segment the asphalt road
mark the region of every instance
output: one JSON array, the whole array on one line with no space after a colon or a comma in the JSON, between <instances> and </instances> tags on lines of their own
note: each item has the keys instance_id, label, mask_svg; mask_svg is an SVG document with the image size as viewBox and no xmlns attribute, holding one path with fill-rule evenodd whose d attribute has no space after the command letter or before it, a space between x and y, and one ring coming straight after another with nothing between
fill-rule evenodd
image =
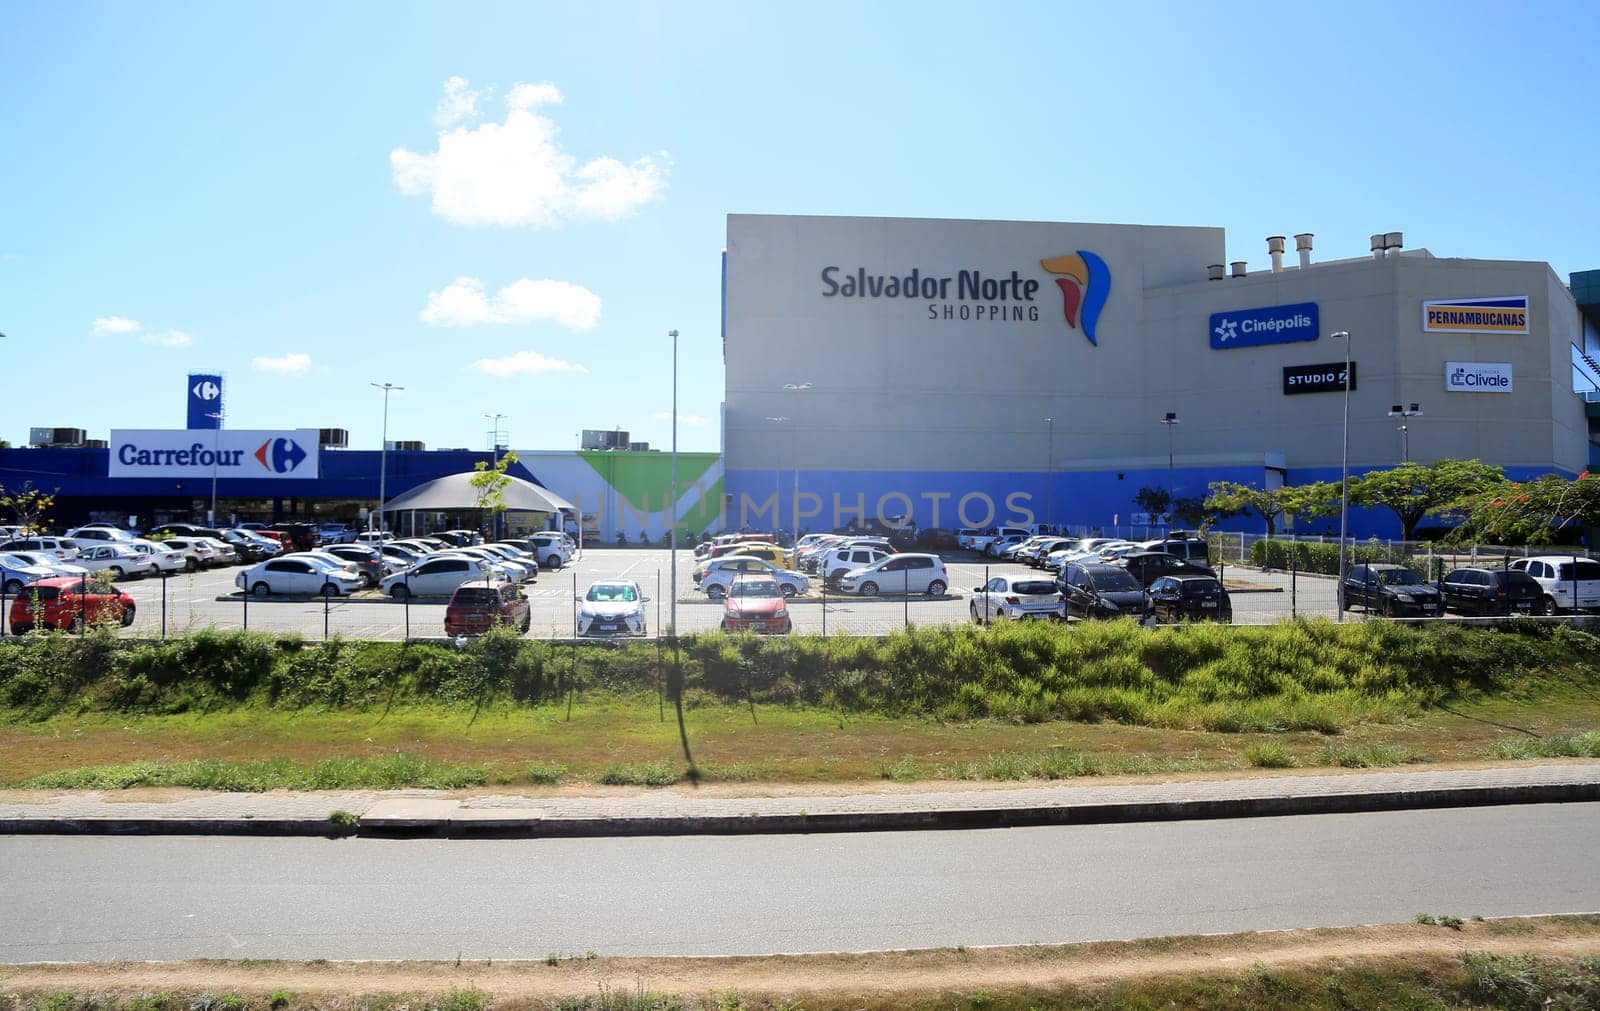
<instances>
[{"instance_id":1,"label":"asphalt road","mask_svg":"<svg viewBox=\"0 0 1600 1011\"><path fill-rule=\"evenodd\" d=\"M1600 910L1593 840L1600 803L1269 819L930 833L502 841L0 836L0 962L208 959L541 959L549 955L723 955L1067 942L1179 934L1408 921L1417 913L1499 916Z\"/></svg>"}]
</instances>

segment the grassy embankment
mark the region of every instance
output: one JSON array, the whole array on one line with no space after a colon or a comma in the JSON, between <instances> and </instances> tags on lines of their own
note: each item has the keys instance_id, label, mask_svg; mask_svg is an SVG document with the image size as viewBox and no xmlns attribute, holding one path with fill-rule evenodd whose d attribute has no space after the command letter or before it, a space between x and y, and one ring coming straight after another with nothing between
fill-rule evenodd
<instances>
[{"instance_id":1,"label":"grassy embankment","mask_svg":"<svg viewBox=\"0 0 1600 1011\"><path fill-rule=\"evenodd\" d=\"M1370 767L1419 762L1572 755L1600 758L1600 638L1578 631L1519 623L1502 630L1301 621L1260 628L1204 626L1150 630L1122 623L909 629L882 640L697 636L682 640L682 674L689 741L704 779L736 783L1015 779L1300 766ZM512 785L549 786L573 782L666 786L686 771L670 700L675 669L671 652L643 643L575 649L510 636L490 635L465 647L341 641L310 643L255 634L210 632L161 643L130 643L105 635L39 637L0 645L0 780L6 785L103 787L170 785L233 789Z\"/></svg>"}]
</instances>

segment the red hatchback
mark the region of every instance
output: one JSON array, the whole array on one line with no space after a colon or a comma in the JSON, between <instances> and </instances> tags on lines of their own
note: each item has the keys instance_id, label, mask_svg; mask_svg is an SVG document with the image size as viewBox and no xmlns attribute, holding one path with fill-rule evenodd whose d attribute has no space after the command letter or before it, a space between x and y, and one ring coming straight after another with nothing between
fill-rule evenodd
<instances>
[{"instance_id":1,"label":"red hatchback","mask_svg":"<svg viewBox=\"0 0 1600 1011\"><path fill-rule=\"evenodd\" d=\"M71 577L45 578L26 587L21 595L13 599L9 617L13 634L25 634L37 627L42 630L63 629L80 631L84 625L104 620L118 620L124 628L131 625L135 618L136 605L132 597L117 589Z\"/></svg>"},{"instance_id":2,"label":"red hatchback","mask_svg":"<svg viewBox=\"0 0 1600 1011\"><path fill-rule=\"evenodd\" d=\"M531 611L529 602L517 585L508 581L483 579L464 582L454 592L446 608L444 626L447 635L484 634L494 627L511 627L525 634L531 626Z\"/></svg>"},{"instance_id":3,"label":"red hatchback","mask_svg":"<svg viewBox=\"0 0 1600 1011\"><path fill-rule=\"evenodd\" d=\"M787 603L777 579L770 575L745 574L736 577L730 585L724 602L725 612L720 627L726 631L752 631L787 635L793 628L787 608Z\"/></svg>"}]
</instances>

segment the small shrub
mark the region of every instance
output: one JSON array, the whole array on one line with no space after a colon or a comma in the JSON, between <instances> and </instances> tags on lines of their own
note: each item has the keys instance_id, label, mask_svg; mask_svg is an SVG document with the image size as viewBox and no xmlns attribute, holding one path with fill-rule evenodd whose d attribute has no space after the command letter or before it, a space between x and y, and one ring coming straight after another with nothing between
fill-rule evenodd
<instances>
[{"instance_id":1,"label":"small shrub","mask_svg":"<svg viewBox=\"0 0 1600 1011\"><path fill-rule=\"evenodd\" d=\"M663 763L643 763L641 764L614 764L609 766L601 773L600 782L606 785L615 785L665 787L676 783L681 777L680 771Z\"/></svg>"},{"instance_id":2,"label":"small shrub","mask_svg":"<svg viewBox=\"0 0 1600 1011\"><path fill-rule=\"evenodd\" d=\"M1459 931L1463 928L1463 920L1459 917L1451 915L1443 915L1438 918L1439 924L1445 927Z\"/></svg>"},{"instance_id":3,"label":"small shrub","mask_svg":"<svg viewBox=\"0 0 1600 1011\"><path fill-rule=\"evenodd\" d=\"M1414 916L1414 922L1421 925L1436 925L1437 921L1433 915L1424 912L1420 912Z\"/></svg>"},{"instance_id":4,"label":"small shrub","mask_svg":"<svg viewBox=\"0 0 1600 1011\"><path fill-rule=\"evenodd\" d=\"M1244 762L1250 767L1263 768L1288 768L1296 766L1298 762L1290 752L1278 741L1256 741L1245 746L1243 753Z\"/></svg>"},{"instance_id":5,"label":"small shrub","mask_svg":"<svg viewBox=\"0 0 1600 1011\"><path fill-rule=\"evenodd\" d=\"M489 1005L489 995L483 991L471 987L451 990L438 1002L437 1011L483 1011Z\"/></svg>"},{"instance_id":6,"label":"small shrub","mask_svg":"<svg viewBox=\"0 0 1600 1011\"><path fill-rule=\"evenodd\" d=\"M566 766L558 763L530 762L523 765L523 776L528 782L543 785L550 785L559 782L568 771Z\"/></svg>"},{"instance_id":7,"label":"small shrub","mask_svg":"<svg viewBox=\"0 0 1600 1011\"><path fill-rule=\"evenodd\" d=\"M269 1007L275 1011L284 1008L289 1002L290 998L290 994L285 990L280 989L273 992L269 998Z\"/></svg>"},{"instance_id":8,"label":"small shrub","mask_svg":"<svg viewBox=\"0 0 1600 1011\"><path fill-rule=\"evenodd\" d=\"M331 812L328 819L331 824L341 827L348 827L353 826L358 822L358 817L352 813L341 809L337 809Z\"/></svg>"}]
</instances>

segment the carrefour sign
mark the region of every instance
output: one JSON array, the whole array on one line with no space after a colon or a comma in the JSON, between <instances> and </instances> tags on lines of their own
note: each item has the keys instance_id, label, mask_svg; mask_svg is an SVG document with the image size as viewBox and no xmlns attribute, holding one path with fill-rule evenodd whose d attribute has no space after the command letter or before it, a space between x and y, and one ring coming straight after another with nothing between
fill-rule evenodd
<instances>
[{"instance_id":1,"label":"carrefour sign","mask_svg":"<svg viewBox=\"0 0 1600 1011\"><path fill-rule=\"evenodd\" d=\"M1317 303L1299 303L1287 305L1236 310L1212 314L1209 321L1211 348L1224 349L1317 340L1319 335L1319 316Z\"/></svg>"},{"instance_id":2,"label":"carrefour sign","mask_svg":"<svg viewBox=\"0 0 1600 1011\"><path fill-rule=\"evenodd\" d=\"M202 434L189 430L111 430L109 477L209 478L214 474L220 478L237 479L296 480L315 479L319 476L318 431L313 429L279 431L247 430L221 430Z\"/></svg>"}]
</instances>

